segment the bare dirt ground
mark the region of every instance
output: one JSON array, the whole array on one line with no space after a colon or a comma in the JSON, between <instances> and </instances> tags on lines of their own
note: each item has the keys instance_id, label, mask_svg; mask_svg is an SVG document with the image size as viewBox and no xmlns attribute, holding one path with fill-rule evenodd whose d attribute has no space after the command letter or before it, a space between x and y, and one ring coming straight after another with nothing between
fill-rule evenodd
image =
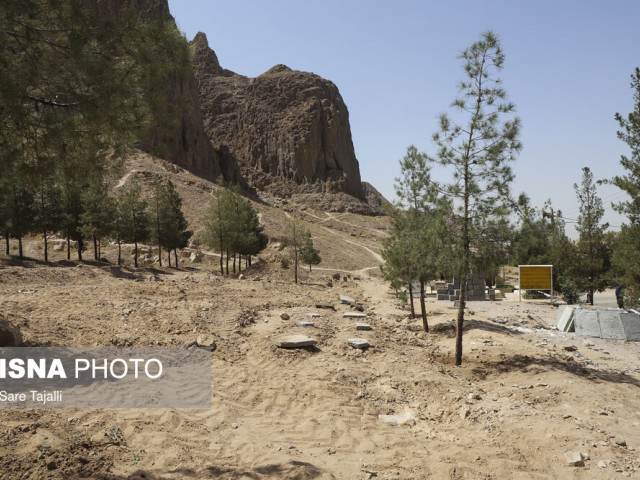
<instances>
[{"instance_id":1,"label":"bare dirt ground","mask_svg":"<svg viewBox=\"0 0 640 480\"><path fill-rule=\"evenodd\" d=\"M465 325L463 367L454 366L454 332L450 324L457 313L450 302L428 300L430 333L423 332L421 318L413 319L377 275L375 253L379 252L379 236L371 228L384 232L384 225L367 226L366 219L312 211L318 236L333 223L337 228L320 239L323 263L311 273L301 270L302 283L294 286L292 269L282 269L279 249L271 247L243 275L220 276L214 255L197 264L183 260L180 268L102 266L65 260L64 252L53 252L53 263L0 259L0 315L20 326L27 346L173 346L178 348L202 335L214 337L218 348L211 353L213 394L210 409L0 409L0 479L235 479L543 479L640 478L640 347L637 343L582 338L552 330L557 308L544 301L469 302ZM355 331L356 320L342 317L351 307L339 304L336 311L315 308L316 301L335 302L344 294L362 303L372 331ZM272 346L280 337L299 332L318 339L317 349L283 350ZM416 424L396 426L384 423L378 415L411 414ZM275 231L286 216L262 207L267 229ZM347 338L364 337L373 345L366 352L349 347ZM567 466L565 452L581 452L585 466ZM26 255L40 259L39 242L27 241ZM314 327L295 327L309 313L318 313ZM127 448L105 435L120 429ZM326 286L334 271L351 277ZM114 261L115 248L105 248L106 257Z\"/></svg>"}]
</instances>

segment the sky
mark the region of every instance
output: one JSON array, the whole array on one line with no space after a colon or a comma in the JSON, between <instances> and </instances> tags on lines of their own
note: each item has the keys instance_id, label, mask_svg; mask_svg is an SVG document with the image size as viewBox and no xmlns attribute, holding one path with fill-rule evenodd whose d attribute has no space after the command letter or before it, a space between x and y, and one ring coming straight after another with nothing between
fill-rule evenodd
<instances>
[{"instance_id":1,"label":"sky","mask_svg":"<svg viewBox=\"0 0 640 480\"><path fill-rule=\"evenodd\" d=\"M500 77L522 123L521 138L524 147L512 166L517 176L511 187L514 195L525 192L540 210L547 199L569 222L580 215L573 183L580 183L583 167L590 167L596 180L626 173L620 165L620 154L629 154L628 146L617 138L616 111L626 116L634 106L629 77L640 64L640 2L633 0L538 0L534 1L494 0L325 0L321 1L289 0L169 0L170 10L183 34L190 40L200 31L204 32L222 67L251 78L280 63L293 69L312 72L335 83L348 107L353 143L362 178L378 189L388 199L395 200L394 179L400 175L399 161L410 144L431 155L436 152L430 136L437 131L437 115L448 112L464 74L459 54L489 29L499 35L506 58ZM625 219L612 210L610 203L626 199L625 194L611 185L597 187L605 207L605 219L616 232ZM575 223L567 223L567 234L576 239Z\"/></svg>"}]
</instances>

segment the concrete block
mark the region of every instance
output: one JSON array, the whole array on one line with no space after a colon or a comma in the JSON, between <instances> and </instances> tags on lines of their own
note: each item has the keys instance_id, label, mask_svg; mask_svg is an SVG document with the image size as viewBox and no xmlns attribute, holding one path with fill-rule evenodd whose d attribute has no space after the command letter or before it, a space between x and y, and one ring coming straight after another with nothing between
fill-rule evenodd
<instances>
[{"instance_id":1,"label":"concrete block","mask_svg":"<svg viewBox=\"0 0 640 480\"><path fill-rule=\"evenodd\" d=\"M625 333L621 323L620 322L620 310L607 309L598 311L598 317L600 328L601 338L612 339L625 339Z\"/></svg>"},{"instance_id":2,"label":"concrete block","mask_svg":"<svg viewBox=\"0 0 640 480\"><path fill-rule=\"evenodd\" d=\"M556 325L559 331L568 332L574 331L574 313L577 308L580 308L570 305L561 305L558 309L556 319Z\"/></svg>"},{"instance_id":3,"label":"concrete block","mask_svg":"<svg viewBox=\"0 0 640 480\"><path fill-rule=\"evenodd\" d=\"M594 337L601 337L600 325L598 318L598 311L591 309L585 309L581 308L574 311L574 322L575 332L580 335Z\"/></svg>"},{"instance_id":4,"label":"concrete block","mask_svg":"<svg viewBox=\"0 0 640 480\"><path fill-rule=\"evenodd\" d=\"M451 301L455 301L459 299L459 296L457 295L449 295L449 300Z\"/></svg>"},{"instance_id":5,"label":"concrete block","mask_svg":"<svg viewBox=\"0 0 640 480\"><path fill-rule=\"evenodd\" d=\"M447 294L438 294L437 296L437 300L448 300L449 295Z\"/></svg>"},{"instance_id":6,"label":"concrete block","mask_svg":"<svg viewBox=\"0 0 640 480\"><path fill-rule=\"evenodd\" d=\"M619 317L621 326L624 332L626 340L631 341L640 341L640 314L630 312L626 313L624 312L620 312Z\"/></svg>"}]
</instances>

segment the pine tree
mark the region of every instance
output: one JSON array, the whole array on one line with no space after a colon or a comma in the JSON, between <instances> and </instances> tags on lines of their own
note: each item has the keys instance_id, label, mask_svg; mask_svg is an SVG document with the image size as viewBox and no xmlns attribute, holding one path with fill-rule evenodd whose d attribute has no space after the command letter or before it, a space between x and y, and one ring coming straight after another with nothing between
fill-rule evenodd
<instances>
[{"instance_id":1,"label":"pine tree","mask_svg":"<svg viewBox=\"0 0 640 480\"><path fill-rule=\"evenodd\" d=\"M298 281L298 268L300 257L300 252L306 235L306 231L300 219L294 215L292 218L287 219L285 230L284 243L287 246L291 247L294 263L294 280L297 285Z\"/></svg>"},{"instance_id":2,"label":"pine tree","mask_svg":"<svg viewBox=\"0 0 640 480\"><path fill-rule=\"evenodd\" d=\"M576 252L578 257L574 269L574 281L578 289L587 292L588 302L593 306L594 292L604 291L606 284L605 275L609 267L610 259L604 240L605 234L608 224L600 224L605 213L602 201L596 194L596 187L593 180L593 175L588 167L583 167L581 185L574 184L574 189L578 198L580 212L576 229L579 234Z\"/></svg>"},{"instance_id":3,"label":"pine tree","mask_svg":"<svg viewBox=\"0 0 640 480\"><path fill-rule=\"evenodd\" d=\"M467 281L472 263L472 252L477 247L479 227L484 223L483 219L502 215L509 200L509 186L514 176L509 165L521 148L519 138L520 120L512 116L515 106L506 100L506 93L495 74L503 69L504 56L498 37L492 32L486 32L481 39L462 52L466 77L460 84L460 95L452 104L459 114L460 124L444 113L439 117L440 131L432 135L437 148L436 157L428 159L452 172L452 182L434 182L439 190L454 204L457 212L455 228L458 232L458 245L461 256L459 308L456 323L456 365L462 365L462 342Z\"/></svg>"},{"instance_id":4,"label":"pine tree","mask_svg":"<svg viewBox=\"0 0 640 480\"><path fill-rule=\"evenodd\" d=\"M134 242L134 264L137 269L138 266L138 242L144 242L149 238L151 221L150 217L147 211L147 202L141 198L141 189L135 177L124 189L119 204L121 214L118 221L119 227L118 237L124 242Z\"/></svg>"},{"instance_id":5,"label":"pine tree","mask_svg":"<svg viewBox=\"0 0 640 480\"><path fill-rule=\"evenodd\" d=\"M312 270L312 265L318 265L322 260L319 250L315 249L311 235L311 233L307 230L300 252L300 258L303 263L309 265L309 272L313 271Z\"/></svg>"},{"instance_id":6,"label":"pine tree","mask_svg":"<svg viewBox=\"0 0 640 480\"><path fill-rule=\"evenodd\" d=\"M170 179L163 185L162 194L162 206L161 210L162 214L161 229L160 237L162 238L163 245L167 250L168 254L169 266L171 266L171 252L173 249L176 269L178 266L178 257L175 250L185 248L188 244L189 240L194 232L187 230L188 223L182 211L182 200Z\"/></svg>"},{"instance_id":7,"label":"pine tree","mask_svg":"<svg viewBox=\"0 0 640 480\"><path fill-rule=\"evenodd\" d=\"M228 272L228 261L230 249L234 234L234 215L236 210L235 203L236 203L235 194L232 188L224 188L222 185L222 178L217 179L219 187L213 190L211 204L207 211L204 221L205 229L203 237L203 242L211 248L220 252L220 272L224 275L224 254L227 253L227 274Z\"/></svg>"},{"instance_id":8,"label":"pine tree","mask_svg":"<svg viewBox=\"0 0 640 480\"><path fill-rule=\"evenodd\" d=\"M631 77L631 86L633 90L633 109L626 117L618 113L614 115L621 128L617 133L619 139L626 143L630 150L630 156L622 155L620 162L626 171L625 175L615 177L609 181L626 193L630 199L613 205L614 209L627 217L628 223L623 224L615 245L616 246L613 256L613 263L621 276L618 280L624 287L624 305L629 308L640 304L640 68L636 68Z\"/></svg>"},{"instance_id":9,"label":"pine tree","mask_svg":"<svg viewBox=\"0 0 640 480\"><path fill-rule=\"evenodd\" d=\"M101 257L101 240L109 237L112 233L116 216L115 203L108 193L108 188L100 181L95 181L89 185L82 195L83 211L80 216L81 224L80 229L84 237L91 238L94 246L94 260L100 263Z\"/></svg>"},{"instance_id":10,"label":"pine tree","mask_svg":"<svg viewBox=\"0 0 640 480\"><path fill-rule=\"evenodd\" d=\"M43 234L44 248L44 261L48 263L48 235L58 231L63 227L63 204L62 193L58 186L48 181L42 182L37 192L34 206L35 208L35 215L34 222L39 233Z\"/></svg>"}]
</instances>

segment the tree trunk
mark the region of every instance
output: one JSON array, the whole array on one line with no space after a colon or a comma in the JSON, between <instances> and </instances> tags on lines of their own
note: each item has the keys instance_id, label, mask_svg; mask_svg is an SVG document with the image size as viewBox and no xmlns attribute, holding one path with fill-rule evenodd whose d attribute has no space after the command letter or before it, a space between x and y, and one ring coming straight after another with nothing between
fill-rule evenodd
<instances>
[{"instance_id":1,"label":"tree trunk","mask_svg":"<svg viewBox=\"0 0 640 480\"><path fill-rule=\"evenodd\" d=\"M226 273L228 276L229 272L229 252L227 249L226 256Z\"/></svg>"},{"instance_id":2,"label":"tree trunk","mask_svg":"<svg viewBox=\"0 0 640 480\"><path fill-rule=\"evenodd\" d=\"M242 270L241 269L242 257L241 253L238 257L238 271L240 274Z\"/></svg>"},{"instance_id":3,"label":"tree trunk","mask_svg":"<svg viewBox=\"0 0 640 480\"><path fill-rule=\"evenodd\" d=\"M171 267L171 251L169 248L167 252L168 254L168 265L170 269Z\"/></svg>"},{"instance_id":4,"label":"tree trunk","mask_svg":"<svg viewBox=\"0 0 640 480\"><path fill-rule=\"evenodd\" d=\"M83 243L82 238L79 237L77 242L78 260L78 261L82 261L83 260L82 257Z\"/></svg>"},{"instance_id":5,"label":"tree trunk","mask_svg":"<svg viewBox=\"0 0 640 480\"><path fill-rule=\"evenodd\" d=\"M409 298L411 310L411 318L413 318L417 315L415 315L415 311L413 299L413 293L412 284L413 283L409 282Z\"/></svg>"},{"instance_id":6,"label":"tree trunk","mask_svg":"<svg viewBox=\"0 0 640 480\"><path fill-rule=\"evenodd\" d=\"M70 252L70 233L71 232L67 231L67 239L66 237L67 243L67 260L70 260L71 257Z\"/></svg>"},{"instance_id":7,"label":"tree trunk","mask_svg":"<svg viewBox=\"0 0 640 480\"><path fill-rule=\"evenodd\" d=\"M98 260L97 240L97 239L95 235L93 235L94 253L94 260Z\"/></svg>"},{"instance_id":8,"label":"tree trunk","mask_svg":"<svg viewBox=\"0 0 640 480\"><path fill-rule=\"evenodd\" d=\"M294 260L295 280L296 285L298 282L298 253L297 248L294 248Z\"/></svg>"},{"instance_id":9,"label":"tree trunk","mask_svg":"<svg viewBox=\"0 0 640 480\"><path fill-rule=\"evenodd\" d=\"M223 251L221 247L220 254L220 271L221 275L224 275L223 262Z\"/></svg>"},{"instance_id":10,"label":"tree trunk","mask_svg":"<svg viewBox=\"0 0 640 480\"><path fill-rule=\"evenodd\" d=\"M46 231L43 232L44 248L44 259L45 263L48 263L48 247L47 236Z\"/></svg>"},{"instance_id":11,"label":"tree trunk","mask_svg":"<svg viewBox=\"0 0 640 480\"><path fill-rule=\"evenodd\" d=\"M121 241L122 240L118 239L118 266L122 265L121 264Z\"/></svg>"},{"instance_id":12,"label":"tree trunk","mask_svg":"<svg viewBox=\"0 0 640 480\"><path fill-rule=\"evenodd\" d=\"M425 298L425 295L424 280L420 280L420 302L423 325L425 332L428 332L429 330L426 312L425 301L424 296Z\"/></svg>"},{"instance_id":13,"label":"tree trunk","mask_svg":"<svg viewBox=\"0 0 640 480\"><path fill-rule=\"evenodd\" d=\"M22 236L18 236L19 250L19 259L22 260L23 258L23 251L22 240Z\"/></svg>"},{"instance_id":14,"label":"tree trunk","mask_svg":"<svg viewBox=\"0 0 640 480\"><path fill-rule=\"evenodd\" d=\"M174 256L175 264L175 268L178 268L178 262L177 249L174 249Z\"/></svg>"},{"instance_id":15,"label":"tree trunk","mask_svg":"<svg viewBox=\"0 0 640 480\"><path fill-rule=\"evenodd\" d=\"M310 262L309 267L309 272L312 272L312 265Z\"/></svg>"},{"instance_id":16,"label":"tree trunk","mask_svg":"<svg viewBox=\"0 0 640 480\"><path fill-rule=\"evenodd\" d=\"M134 265L137 269L138 265L138 250L137 239L134 238Z\"/></svg>"},{"instance_id":17,"label":"tree trunk","mask_svg":"<svg viewBox=\"0 0 640 480\"><path fill-rule=\"evenodd\" d=\"M159 262L159 266L162 267L162 263L161 248L160 244L158 244L158 252ZM169 267L170 265L170 259L169 261ZM170 256L170 252L169 250L169 254Z\"/></svg>"},{"instance_id":18,"label":"tree trunk","mask_svg":"<svg viewBox=\"0 0 640 480\"><path fill-rule=\"evenodd\" d=\"M10 254L10 237L9 232L5 232L5 239L6 251L6 255L9 256Z\"/></svg>"},{"instance_id":19,"label":"tree trunk","mask_svg":"<svg viewBox=\"0 0 640 480\"><path fill-rule=\"evenodd\" d=\"M236 254L234 251L233 256L233 272L235 275L236 271Z\"/></svg>"},{"instance_id":20,"label":"tree trunk","mask_svg":"<svg viewBox=\"0 0 640 480\"><path fill-rule=\"evenodd\" d=\"M462 364L462 343L463 335L464 313L465 303L466 301L467 273L463 272L460 284L460 290L458 312L456 324L456 365L459 366Z\"/></svg>"},{"instance_id":21,"label":"tree trunk","mask_svg":"<svg viewBox=\"0 0 640 480\"><path fill-rule=\"evenodd\" d=\"M252 262L252 258L250 254L248 257L248 265L251 266Z\"/></svg>"}]
</instances>

